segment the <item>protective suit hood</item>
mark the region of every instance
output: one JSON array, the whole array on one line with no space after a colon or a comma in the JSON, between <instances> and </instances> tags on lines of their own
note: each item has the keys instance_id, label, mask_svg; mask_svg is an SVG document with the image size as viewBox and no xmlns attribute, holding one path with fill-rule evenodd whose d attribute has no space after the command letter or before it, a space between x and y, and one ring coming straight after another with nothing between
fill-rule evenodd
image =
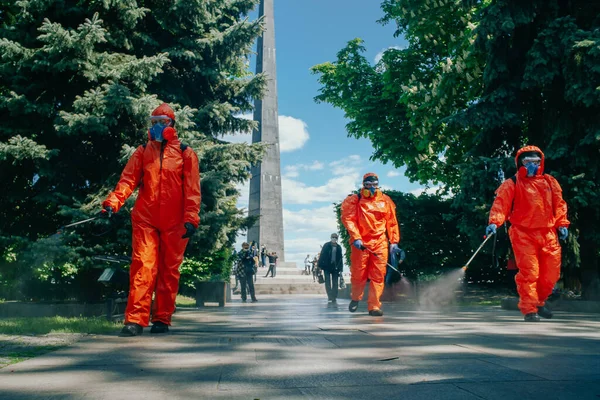
<instances>
[{"instance_id":1,"label":"protective suit hood","mask_svg":"<svg viewBox=\"0 0 600 400\"><path fill-rule=\"evenodd\" d=\"M518 150L515 157L515 162L517 169L517 174L524 177L528 175L525 167L523 165L519 165L519 157L524 153L531 152L535 152L539 154L541 159L540 166L537 170L536 175L544 175L545 158L544 153L536 146L525 146Z\"/></svg>"}]
</instances>

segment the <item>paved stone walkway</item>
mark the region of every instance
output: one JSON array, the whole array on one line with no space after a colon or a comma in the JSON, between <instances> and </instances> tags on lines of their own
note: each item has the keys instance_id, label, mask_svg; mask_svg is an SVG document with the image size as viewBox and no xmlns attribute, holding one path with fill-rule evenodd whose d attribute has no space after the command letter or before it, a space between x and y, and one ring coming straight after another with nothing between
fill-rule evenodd
<instances>
[{"instance_id":1,"label":"paved stone walkway","mask_svg":"<svg viewBox=\"0 0 600 400\"><path fill-rule=\"evenodd\" d=\"M600 399L600 314L557 314L554 319L535 324L524 323L519 313L494 307L453 308L442 310L420 310L401 304L384 304L385 317L368 317L363 303L356 314L349 314L345 299L336 307L329 307L323 297L309 296L262 296L256 304L241 304L237 298L226 307L177 312L171 334L153 337L147 330L142 337L94 336L88 337L68 347L0 370L0 399L7 399L387 399Z\"/></svg>"}]
</instances>

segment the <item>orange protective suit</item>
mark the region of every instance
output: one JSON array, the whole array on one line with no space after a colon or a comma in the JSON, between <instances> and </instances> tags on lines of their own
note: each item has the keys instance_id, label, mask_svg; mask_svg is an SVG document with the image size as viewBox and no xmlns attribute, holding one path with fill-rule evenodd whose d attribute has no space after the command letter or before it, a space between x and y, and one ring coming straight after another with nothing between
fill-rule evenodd
<instances>
[{"instance_id":1,"label":"orange protective suit","mask_svg":"<svg viewBox=\"0 0 600 400\"><path fill-rule=\"evenodd\" d=\"M362 240L364 246L376 254L376 256L367 251L363 251L351 246L351 292L352 300L358 301L362 300L365 286L368 278L370 282L369 294L367 303L369 311L381 309L380 298L383 292L388 254L388 243L397 244L400 240L400 233L395 210L396 206L390 197L377 190L374 197L351 195L345 199L341 206L341 219L350 236L350 244L357 240Z\"/></svg>"},{"instance_id":2,"label":"orange protective suit","mask_svg":"<svg viewBox=\"0 0 600 400\"><path fill-rule=\"evenodd\" d=\"M177 294L180 274L179 269L189 239L181 239L185 232L184 223L188 222L198 228L201 196L199 165L196 153L189 147L182 146L173 127L167 127L163 136L171 138L162 142L149 140L145 146L139 146L129 160L114 191L109 194L103 205L112 207L114 212L118 212L126 200L139 185L139 193L132 212L132 243L133 251L130 272L130 288L124 323L133 323L148 327L153 291L156 295L152 308L152 322L160 322L170 325L172 315L175 309L175 299ZM162 104L152 115L169 115Z\"/></svg>"},{"instance_id":3,"label":"orange protective suit","mask_svg":"<svg viewBox=\"0 0 600 400\"><path fill-rule=\"evenodd\" d=\"M512 179L507 179L498 189L490 212L489 223L501 226L507 219L511 224L509 235L519 271L515 278L520 299L519 308L524 315L538 312L537 307L544 305L560 276L561 256L561 248L558 242L556 230L560 227L568 227L570 223L567 218L567 206L562 197L562 190L555 178L544 173L544 156L541 150L534 146L526 146L518 151L516 156L517 168L516 184ZM523 152L538 152L542 160L535 176L528 178L526 169L518 164L518 158Z\"/></svg>"}]
</instances>

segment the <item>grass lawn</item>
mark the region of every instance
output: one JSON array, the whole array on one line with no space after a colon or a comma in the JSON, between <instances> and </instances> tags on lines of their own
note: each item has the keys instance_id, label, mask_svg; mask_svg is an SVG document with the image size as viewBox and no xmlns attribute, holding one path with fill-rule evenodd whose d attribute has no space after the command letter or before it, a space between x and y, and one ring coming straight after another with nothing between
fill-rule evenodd
<instances>
[{"instance_id":1,"label":"grass lawn","mask_svg":"<svg viewBox=\"0 0 600 400\"><path fill-rule=\"evenodd\" d=\"M196 301L194 298L188 297L178 294L176 298L176 306L179 307L195 307L196 305Z\"/></svg>"},{"instance_id":2,"label":"grass lawn","mask_svg":"<svg viewBox=\"0 0 600 400\"><path fill-rule=\"evenodd\" d=\"M45 317L37 318L10 318L0 319L0 334L15 335L40 335L52 333L71 333L98 334L113 333L118 330L121 324L108 321L102 318L85 318Z\"/></svg>"},{"instance_id":3,"label":"grass lawn","mask_svg":"<svg viewBox=\"0 0 600 400\"><path fill-rule=\"evenodd\" d=\"M82 334L105 334L118 332L121 327L120 323L109 322L101 318L76 318L54 317L41 317L37 318L10 318L0 319L0 368L35 357L66 346L78 340Z\"/></svg>"}]
</instances>

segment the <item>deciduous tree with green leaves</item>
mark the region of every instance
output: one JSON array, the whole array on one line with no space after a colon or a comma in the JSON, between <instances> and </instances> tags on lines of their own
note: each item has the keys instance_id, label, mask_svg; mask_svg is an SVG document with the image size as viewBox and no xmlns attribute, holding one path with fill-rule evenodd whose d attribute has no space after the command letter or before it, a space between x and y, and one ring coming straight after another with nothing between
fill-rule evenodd
<instances>
[{"instance_id":1,"label":"deciduous tree with green leaves","mask_svg":"<svg viewBox=\"0 0 600 400\"><path fill-rule=\"evenodd\" d=\"M514 155L517 149L526 144L536 144L544 150L547 158L546 172L553 174L562 185L568 203L573 235L566 246L564 272L572 277L579 274L587 298L600 297L598 254L600 238L597 228L600 222L598 186L599 161L600 53L600 6L586 1L565 0L521 2L511 1L386 0L381 3L384 14L381 23L396 23L396 36L403 36L409 44L405 49L387 49L379 63L373 65L363 56L364 46L358 38L339 52L336 62L314 66L323 87L316 101L326 101L344 110L350 121L347 126L350 136L370 138L375 148L374 158L406 169L407 177L422 183L440 183L447 193L453 193L455 211L462 216L458 224L461 230L470 234L473 244L478 243L501 171L508 177L515 172Z\"/></svg>"}]
</instances>

